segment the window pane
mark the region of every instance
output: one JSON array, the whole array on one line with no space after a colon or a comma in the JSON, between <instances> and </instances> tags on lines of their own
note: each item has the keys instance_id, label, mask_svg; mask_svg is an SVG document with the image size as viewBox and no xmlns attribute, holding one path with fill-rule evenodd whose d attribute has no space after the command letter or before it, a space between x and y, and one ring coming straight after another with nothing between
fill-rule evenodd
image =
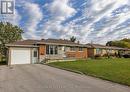
<instances>
[{"instance_id":1,"label":"window pane","mask_svg":"<svg viewBox=\"0 0 130 92\"><path fill-rule=\"evenodd\" d=\"M80 46L79 51L83 51L83 48L81 47Z\"/></svg>"},{"instance_id":2,"label":"window pane","mask_svg":"<svg viewBox=\"0 0 130 92\"><path fill-rule=\"evenodd\" d=\"M46 48L46 54L49 54L49 45L47 45Z\"/></svg>"},{"instance_id":3,"label":"window pane","mask_svg":"<svg viewBox=\"0 0 130 92\"><path fill-rule=\"evenodd\" d=\"M53 54L53 46L50 46L50 54Z\"/></svg>"},{"instance_id":4,"label":"window pane","mask_svg":"<svg viewBox=\"0 0 130 92\"><path fill-rule=\"evenodd\" d=\"M37 57L37 51L34 51L34 57Z\"/></svg>"},{"instance_id":5,"label":"window pane","mask_svg":"<svg viewBox=\"0 0 130 92\"><path fill-rule=\"evenodd\" d=\"M76 51L76 47L71 47L71 49L70 47L71 51Z\"/></svg>"},{"instance_id":6,"label":"window pane","mask_svg":"<svg viewBox=\"0 0 130 92\"><path fill-rule=\"evenodd\" d=\"M103 53L102 52L102 49L96 49L96 53L99 54Z\"/></svg>"},{"instance_id":7,"label":"window pane","mask_svg":"<svg viewBox=\"0 0 130 92\"><path fill-rule=\"evenodd\" d=\"M59 47L55 46L55 54L58 54L58 48Z\"/></svg>"},{"instance_id":8,"label":"window pane","mask_svg":"<svg viewBox=\"0 0 130 92\"><path fill-rule=\"evenodd\" d=\"M46 47L46 54L58 54L58 46L48 45Z\"/></svg>"}]
</instances>

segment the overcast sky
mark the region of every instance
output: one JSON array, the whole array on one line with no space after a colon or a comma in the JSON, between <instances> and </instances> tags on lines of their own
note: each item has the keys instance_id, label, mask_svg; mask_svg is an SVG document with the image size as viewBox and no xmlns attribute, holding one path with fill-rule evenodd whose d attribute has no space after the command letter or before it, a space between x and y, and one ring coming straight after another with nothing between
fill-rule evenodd
<instances>
[{"instance_id":1,"label":"overcast sky","mask_svg":"<svg viewBox=\"0 0 130 92\"><path fill-rule=\"evenodd\" d=\"M12 16L8 17L10 19L6 19L6 21L10 21L12 23L20 26L24 31L23 38L29 39L54 38L61 38L66 39L71 37L72 36L76 36L78 40L79 40L86 43L93 41L94 43L98 43L103 44L111 40L118 40L124 38L130 38L130 0L16 0L15 9L15 14L12 18ZM1 17L0 20L4 20Z\"/></svg>"}]
</instances>

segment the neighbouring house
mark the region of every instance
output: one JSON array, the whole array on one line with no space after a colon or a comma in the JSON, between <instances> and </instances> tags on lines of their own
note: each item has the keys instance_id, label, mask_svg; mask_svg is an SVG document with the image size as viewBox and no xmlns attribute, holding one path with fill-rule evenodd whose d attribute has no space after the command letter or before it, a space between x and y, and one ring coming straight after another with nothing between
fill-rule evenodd
<instances>
[{"instance_id":1,"label":"neighbouring house","mask_svg":"<svg viewBox=\"0 0 130 92\"><path fill-rule=\"evenodd\" d=\"M88 49L87 48L88 53L88 57L91 57L92 58L96 56L96 55L103 56L111 55L112 56L118 55L119 53L123 54L124 53L128 53L130 50L130 49L126 48L115 47L113 46L108 46L97 44L86 44L86 46Z\"/></svg>"},{"instance_id":2,"label":"neighbouring house","mask_svg":"<svg viewBox=\"0 0 130 92\"><path fill-rule=\"evenodd\" d=\"M73 42L69 41L71 40L54 39L43 39L41 40L28 40L18 41L13 43L7 44L6 45L8 48L8 65L19 64L32 64L36 63L43 62L46 60L56 60L61 59L59 60L64 59L86 59L88 56L87 52L87 48L86 45L81 44Z\"/></svg>"}]
</instances>

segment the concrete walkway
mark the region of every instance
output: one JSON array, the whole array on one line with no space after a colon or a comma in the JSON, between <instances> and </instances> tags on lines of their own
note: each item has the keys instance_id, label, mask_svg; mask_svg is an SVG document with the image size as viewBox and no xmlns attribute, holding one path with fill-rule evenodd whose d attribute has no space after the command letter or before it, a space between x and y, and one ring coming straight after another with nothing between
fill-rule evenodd
<instances>
[{"instance_id":1,"label":"concrete walkway","mask_svg":"<svg viewBox=\"0 0 130 92\"><path fill-rule=\"evenodd\" d=\"M34 65L17 65L13 66L13 69L11 69L5 66L0 66L0 92L130 92L130 87L125 86L110 82L87 76L74 73L62 70L47 66L38 64Z\"/></svg>"}]
</instances>

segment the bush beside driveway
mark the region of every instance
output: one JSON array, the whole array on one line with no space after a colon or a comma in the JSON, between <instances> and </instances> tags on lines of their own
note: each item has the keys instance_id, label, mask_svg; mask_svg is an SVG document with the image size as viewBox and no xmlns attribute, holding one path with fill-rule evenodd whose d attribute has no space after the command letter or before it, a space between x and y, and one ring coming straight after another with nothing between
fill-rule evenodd
<instances>
[{"instance_id":1,"label":"bush beside driveway","mask_svg":"<svg viewBox=\"0 0 130 92\"><path fill-rule=\"evenodd\" d=\"M0 53L0 65L5 65L6 63L5 57L3 57Z\"/></svg>"},{"instance_id":2,"label":"bush beside driveway","mask_svg":"<svg viewBox=\"0 0 130 92\"><path fill-rule=\"evenodd\" d=\"M83 61L84 60L79 60L71 62L55 62L47 64L49 65L60 68L69 70L74 71L78 71L83 74L92 76L107 80L108 80L119 83L124 84L130 86L130 59L127 59L121 58L119 59L95 59Z\"/></svg>"}]
</instances>

